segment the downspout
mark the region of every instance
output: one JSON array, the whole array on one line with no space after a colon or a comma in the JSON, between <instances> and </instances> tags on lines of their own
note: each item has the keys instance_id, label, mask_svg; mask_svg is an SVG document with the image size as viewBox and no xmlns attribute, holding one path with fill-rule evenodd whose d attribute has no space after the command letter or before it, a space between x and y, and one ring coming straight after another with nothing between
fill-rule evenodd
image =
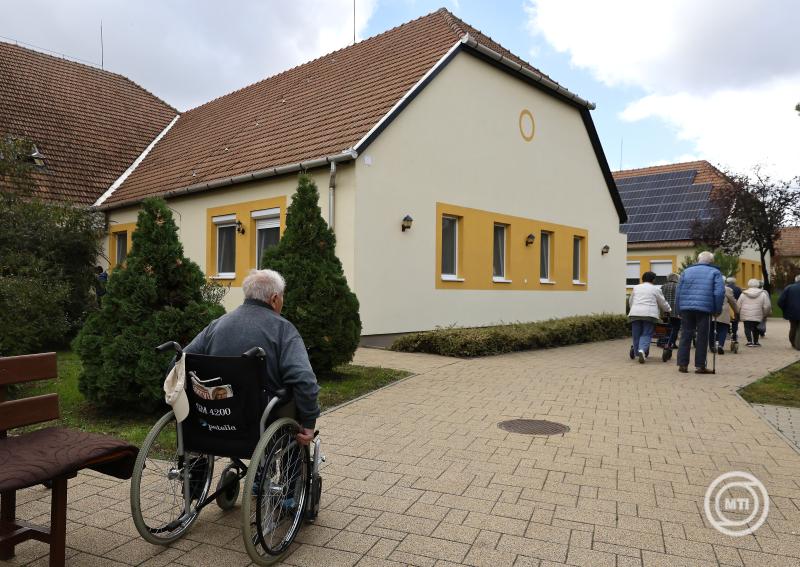
<instances>
[{"instance_id":1,"label":"downspout","mask_svg":"<svg viewBox=\"0 0 800 567\"><path fill-rule=\"evenodd\" d=\"M330 174L328 198L328 223L331 230L334 230L335 206L336 173L337 169L336 161L330 161Z\"/></svg>"}]
</instances>

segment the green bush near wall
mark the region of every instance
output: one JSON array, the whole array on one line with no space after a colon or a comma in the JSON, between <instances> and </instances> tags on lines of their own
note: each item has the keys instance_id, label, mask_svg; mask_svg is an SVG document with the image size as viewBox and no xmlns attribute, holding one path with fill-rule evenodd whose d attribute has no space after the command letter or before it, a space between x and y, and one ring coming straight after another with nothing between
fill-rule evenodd
<instances>
[{"instance_id":1,"label":"green bush near wall","mask_svg":"<svg viewBox=\"0 0 800 567\"><path fill-rule=\"evenodd\" d=\"M396 340L391 346L392 350L406 352L419 352L458 357L473 357L494 355L518 351L531 350L621 338L628 336L630 332L627 319L624 315L612 314L596 314L598 315L578 316L527 323L518 323L486 327L470 328L450 327L406 335Z\"/></svg>"}]
</instances>

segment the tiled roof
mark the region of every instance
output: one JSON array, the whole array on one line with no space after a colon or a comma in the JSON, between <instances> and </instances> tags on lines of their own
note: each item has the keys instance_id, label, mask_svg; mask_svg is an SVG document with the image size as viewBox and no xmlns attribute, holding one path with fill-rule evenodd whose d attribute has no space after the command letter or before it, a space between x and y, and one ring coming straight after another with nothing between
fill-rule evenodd
<instances>
[{"instance_id":1,"label":"tiled roof","mask_svg":"<svg viewBox=\"0 0 800 567\"><path fill-rule=\"evenodd\" d=\"M540 72L444 9L440 10L371 38L294 68L204 104L183 114L135 170L106 201L106 206L135 201L147 196L205 184L261 170L309 161L341 153L357 144L428 71L466 34L482 45L535 72Z\"/></svg>"},{"instance_id":2,"label":"tiled roof","mask_svg":"<svg viewBox=\"0 0 800 567\"><path fill-rule=\"evenodd\" d=\"M629 243L676 241L690 241L693 221L710 218L709 197L713 191L725 187L726 179L722 173L706 161L696 161L613 172L618 190L628 214L628 222L619 226L627 234Z\"/></svg>"},{"instance_id":3,"label":"tiled roof","mask_svg":"<svg viewBox=\"0 0 800 567\"><path fill-rule=\"evenodd\" d=\"M175 109L123 76L0 41L0 135L29 139L45 157L45 166L34 174L38 195L46 199L91 205L132 163L177 113Z\"/></svg>"},{"instance_id":4,"label":"tiled roof","mask_svg":"<svg viewBox=\"0 0 800 567\"><path fill-rule=\"evenodd\" d=\"M780 230L780 237L775 243L775 251L776 257L796 257L800 256L800 227L787 227Z\"/></svg>"}]
</instances>

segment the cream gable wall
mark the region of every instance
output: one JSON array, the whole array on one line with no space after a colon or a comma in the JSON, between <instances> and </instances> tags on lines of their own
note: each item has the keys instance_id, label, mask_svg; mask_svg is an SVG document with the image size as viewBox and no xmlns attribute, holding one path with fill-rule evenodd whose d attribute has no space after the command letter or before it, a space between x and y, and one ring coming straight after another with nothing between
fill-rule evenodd
<instances>
[{"instance_id":1,"label":"cream gable wall","mask_svg":"<svg viewBox=\"0 0 800 567\"><path fill-rule=\"evenodd\" d=\"M167 205L172 209L186 256L196 262L205 273L211 273L206 270L208 241L207 209L240 203L285 196L287 207L297 187L297 174L286 175L171 199ZM354 202L355 198L354 169L353 164L338 164L336 198L334 210L337 242L336 252L342 262L345 274L351 287L355 284L354 255ZM310 172L320 192L320 206L323 218L328 219L328 197L329 169L321 168ZM118 223L136 223L138 207L108 211L109 227ZM224 306L229 311L241 304L243 297L241 287L231 286L224 300ZM108 238L104 238L104 254L109 257Z\"/></svg>"},{"instance_id":2,"label":"cream gable wall","mask_svg":"<svg viewBox=\"0 0 800 567\"><path fill-rule=\"evenodd\" d=\"M618 232L619 219L578 110L466 53L459 53L358 157L356 168L356 198L355 273L364 334L392 333L433 328L440 325L485 325L497 322L526 321L597 312L621 312L623 308L626 237ZM436 289L436 202L588 229L589 287L584 291L474 290ZM537 123L532 142L525 142L520 134L519 119L522 109L529 109ZM415 219L411 230L401 233L400 220L408 213ZM611 253L602 257L600 250L607 243ZM571 258L557 258L557 262L571 262Z\"/></svg>"}]
</instances>

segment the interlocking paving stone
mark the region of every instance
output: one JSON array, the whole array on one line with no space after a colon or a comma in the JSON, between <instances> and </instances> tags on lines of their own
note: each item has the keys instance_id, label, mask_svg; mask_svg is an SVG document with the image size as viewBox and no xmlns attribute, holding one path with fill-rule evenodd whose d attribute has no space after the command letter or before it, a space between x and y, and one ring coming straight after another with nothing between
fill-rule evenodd
<instances>
[{"instance_id":1,"label":"interlocking paving stone","mask_svg":"<svg viewBox=\"0 0 800 567\"><path fill-rule=\"evenodd\" d=\"M761 415L765 418L800 449L800 408L774 405L756 404L752 404L753 408Z\"/></svg>"},{"instance_id":2,"label":"interlocking paving stone","mask_svg":"<svg viewBox=\"0 0 800 567\"><path fill-rule=\"evenodd\" d=\"M306 525L282 565L334 567L340 565L367 567L478 565L552 566L613 565L617 567L798 565L800 560L800 456L733 392L739 387L797 359L797 352L767 337L762 348L719 358L716 376L679 375L675 366L652 359L645 365L629 364L626 340L468 360L361 349L355 362L407 369L420 374L321 416L319 423L326 455L324 497L316 525ZM67 549L68 565L140 565L151 567L250 565L239 534L241 508L226 512L208 506L187 536L162 549L141 541L129 517L128 484L88 471L71 480ZM748 470L763 480L772 497L770 516L756 536L729 538L710 527L702 512L703 495L711 479L728 470ZM567 435L547 438L506 433L495 426L500 420L517 418L544 419L570 425ZM35 486L18 494L20 517L45 522L49 520L49 490ZM46 566L45 544L27 541L8 565ZM777 338L782 322L770 322Z\"/></svg>"}]
</instances>

